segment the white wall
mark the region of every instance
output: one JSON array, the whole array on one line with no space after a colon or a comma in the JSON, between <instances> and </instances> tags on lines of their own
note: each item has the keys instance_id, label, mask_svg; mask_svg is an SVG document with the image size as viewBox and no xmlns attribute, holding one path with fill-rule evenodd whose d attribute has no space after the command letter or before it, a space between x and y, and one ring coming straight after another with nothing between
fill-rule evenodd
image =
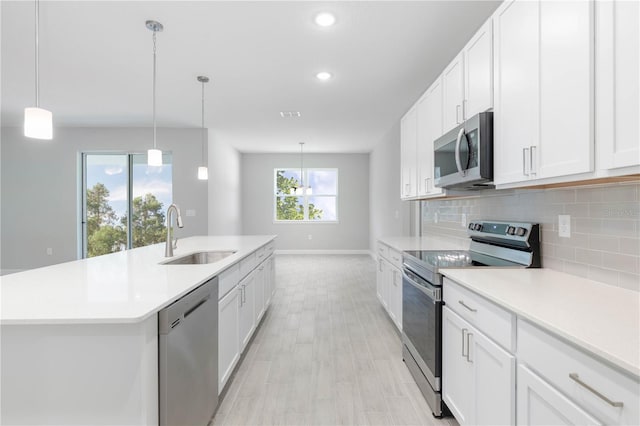
<instances>
[{"instance_id":1,"label":"white wall","mask_svg":"<svg viewBox=\"0 0 640 426\"><path fill-rule=\"evenodd\" d=\"M411 222L410 213L410 202L403 202L400 198L400 126L398 121L395 125L374 149L370 155L370 227L369 246L371 250L375 249L376 240L385 236L403 236L410 235Z\"/></svg>"},{"instance_id":2,"label":"white wall","mask_svg":"<svg viewBox=\"0 0 640 426\"><path fill-rule=\"evenodd\" d=\"M208 164L209 179L208 202L209 219L208 224L208 235L242 235L241 200L241 181L240 164L241 156L239 152L218 137L214 132L210 130L209 137Z\"/></svg>"},{"instance_id":3,"label":"white wall","mask_svg":"<svg viewBox=\"0 0 640 426\"><path fill-rule=\"evenodd\" d=\"M339 223L329 224L316 223L276 224L273 219L274 201L274 168L300 168L300 154L242 154L242 196L243 228L244 234L277 234L276 247L281 250L369 250L369 154L304 154L304 166L311 168L338 168L339 181L338 194L339 192L338 209ZM312 235L312 240L308 239L308 234Z\"/></svg>"},{"instance_id":4,"label":"white wall","mask_svg":"<svg viewBox=\"0 0 640 426\"><path fill-rule=\"evenodd\" d=\"M53 141L40 141L23 137L22 128L2 128L1 161L1 240L2 252L1 267L3 271L28 269L77 259L78 243L80 166L79 153L89 151L145 152L152 144L152 130L148 128L55 128ZM197 180L197 168L201 161L201 129L158 129L158 148L172 152L173 170L173 199L182 210L185 227L176 231L176 237L207 234L207 182ZM196 217L185 217L186 209L195 210ZM45 255L48 247L53 248L53 255Z\"/></svg>"}]
</instances>

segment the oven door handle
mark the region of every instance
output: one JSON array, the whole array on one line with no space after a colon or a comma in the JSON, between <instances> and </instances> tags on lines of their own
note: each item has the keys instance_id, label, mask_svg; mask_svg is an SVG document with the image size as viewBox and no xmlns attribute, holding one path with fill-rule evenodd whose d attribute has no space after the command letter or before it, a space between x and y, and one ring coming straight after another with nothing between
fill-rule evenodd
<instances>
[{"instance_id":1,"label":"oven door handle","mask_svg":"<svg viewBox=\"0 0 640 426\"><path fill-rule=\"evenodd\" d=\"M440 297L439 293L437 289L430 289L420 285L416 282L403 270L402 273L404 281L405 280L414 287L426 295L432 300L434 304L440 301Z\"/></svg>"}]
</instances>

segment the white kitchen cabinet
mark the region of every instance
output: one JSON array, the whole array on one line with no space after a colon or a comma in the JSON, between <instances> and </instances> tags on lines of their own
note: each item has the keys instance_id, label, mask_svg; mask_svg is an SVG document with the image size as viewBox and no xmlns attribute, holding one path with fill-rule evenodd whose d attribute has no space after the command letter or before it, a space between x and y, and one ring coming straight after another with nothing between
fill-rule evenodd
<instances>
[{"instance_id":1,"label":"white kitchen cabinet","mask_svg":"<svg viewBox=\"0 0 640 426\"><path fill-rule=\"evenodd\" d=\"M387 312L390 318L399 330L402 332L402 254L398 251L378 241L378 261L376 279L376 291L378 299Z\"/></svg>"},{"instance_id":2,"label":"white kitchen cabinet","mask_svg":"<svg viewBox=\"0 0 640 426\"><path fill-rule=\"evenodd\" d=\"M520 363L517 372L518 380L517 384L518 406L517 424L524 426L574 425L599 425L603 424L589 414L563 395L539 376Z\"/></svg>"},{"instance_id":3,"label":"white kitchen cabinet","mask_svg":"<svg viewBox=\"0 0 640 426\"><path fill-rule=\"evenodd\" d=\"M417 175L418 197L425 198L433 196L442 196L444 191L440 188L434 187L434 140L442 135L442 81L439 77L427 90L417 104Z\"/></svg>"},{"instance_id":4,"label":"white kitchen cabinet","mask_svg":"<svg viewBox=\"0 0 640 426\"><path fill-rule=\"evenodd\" d=\"M266 310L270 304L273 294L275 290L275 262L273 256L269 256L265 262L265 273L264 296L264 306Z\"/></svg>"},{"instance_id":5,"label":"white kitchen cabinet","mask_svg":"<svg viewBox=\"0 0 640 426\"><path fill-rule=\"evenodd\" d=\"M414 106L401 120L401 198L408 198L417 196L416 174L417 160L416 161L417 147L417 110Z\"/></svg>"},{"instance_id":6,"label":"white kitchen cabinet","mask_svg":"<svg viewBox=\"0 0 640 426\"><path fill-rule=\"evenodd\" d=\"M240 313L240 300L241 290L237 287L229 292L219 301L218 312L219 323L218 342L218 390L219 394L223 391L224 387L232 373L240 357L239 315Z\"/></svg>"},{"instance_id":7,"label":"white kitchen cabinet","mask_svg":"<svg viewBox=\"0 0 640 426\"><path fill-rule=\"evenodd\" d=\"M593 123L594 87L593 83L594 47L593 33L594 7L591 1L539 1L511 0L502 4L494 15L494 87L495 91L494 120L494 182L498 185L517 183L536 184L538 180L590 172L594 170L594 146Z\"/></svg>"},{"instance_id":8,"label":"white kitchen cabinet","mask_svg":"<svg viewBox=\"0 0 640 426\"><path fill-rule=\"evenodd\" d=\"M389 274L387 279L388 291L388 301L387 310L392 320L400 331L402 331L402 273L400 269L392 265L389 269Z\"/></svg>"},{"instance_id":9,"label":"white kitchen cabinet","mask_svg":"<svg viewBox=\"0 0 640 426\"><path fill-rule=\"evenodd\" d=\"M596 123L597 169L613 169L640 165L640 17L640 3L636 1L616 1L596 1L596 97Z\"/></svg>"},{"instance_id":10,"label":"white kitchen cabinet","mask_svg":"<svg viewBox=\"0 0 640 426\"><path fill-rule=\"evenodd\" d=\"M443 133L445 133L464 121L463 112L464 88L464 56L462 51L445 69L442 75L443 97L442 109L443 119Z\"/></svg>"},{"instance_id":11,"label":"white kitchen cabinet","mask_svg":"<svg viewBox=\"0 0 640 426\"><path fill-rule=\"evenodd\" d=\"M388 282L387 284L388 270L390 266L388 261L381 257L378 257L378 264L376 278L376 286L377 296L383 307L387 310L388 290Z\"/></svg>"},{"instance_id":12,"label":"white kitchen cabinet","mask_svg":"<svg viewBox=\"0 0 640 426\"><path fill-rule=\"evenodd\" d=\"M493 40L492 21L490 18L478 31L467 44L463 50L464 78L464 98L462 108L462 113L465 120L477 114L493 108Z\"/></svg>"},{"instance_id":13,"label":"white kitchen cabinet","mask_svg":"<svg viewBox=\"0 0 640 426\"><path fill-rule=\"evenodd\" d=\"M266 263L264 262L256 268L254 284L255 286L255 302L254 307L255 323L258 324L263 315L265 311L265 285L267 284L266 279Z\"/></svg>"},{"instance_id":14,"label":"white kitchen cabinet","mask_svg":"<svg viewBox=\"0 0 640 426\"><path fill-rule=\"evenodd\" d=\"M240 295L239 322L239 339L241 351L242 352L250 340L256 325L255 306L255 278L255 272L252 272L239 283L238 288Z\"/></svg>"}]
</instances>

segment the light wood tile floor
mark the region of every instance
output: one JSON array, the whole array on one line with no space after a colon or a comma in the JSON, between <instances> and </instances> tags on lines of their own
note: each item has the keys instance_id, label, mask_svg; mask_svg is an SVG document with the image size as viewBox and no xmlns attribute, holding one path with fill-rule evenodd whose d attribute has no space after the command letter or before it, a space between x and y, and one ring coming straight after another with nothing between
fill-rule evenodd
<instances>
[{"instance_id":1,"label":"light wood tile floor","mask_svg":"<svg viewBox=\"0 0 640 426\"><path fill-rule=\"evenodd\" d=\"M435 419L402 361L400 337L378 301L375 292L376 264L369 256L307 255L278 255L276 259L276 293L256 335L228 388L213 421L213 425L438 425L447 426L458 425L453 418Z\"/></svg>"}]
</instances>

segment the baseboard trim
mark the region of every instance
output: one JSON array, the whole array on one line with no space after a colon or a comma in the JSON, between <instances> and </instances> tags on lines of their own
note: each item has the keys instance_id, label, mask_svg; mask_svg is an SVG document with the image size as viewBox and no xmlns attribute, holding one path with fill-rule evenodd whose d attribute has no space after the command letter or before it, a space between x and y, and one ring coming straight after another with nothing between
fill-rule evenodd
<instances>
[{"instance_id":1,"label":"baseboard trim","mask_svg":"<svg viewBox=\"0 0 640 426\"><path fill-rule=\"evenodd\" d=\"M321 250L323 249L315 250L283 250L279 249L275 251L275 254L290 255L371 255L371 250Z\"/></svg>"}]
</instances>

